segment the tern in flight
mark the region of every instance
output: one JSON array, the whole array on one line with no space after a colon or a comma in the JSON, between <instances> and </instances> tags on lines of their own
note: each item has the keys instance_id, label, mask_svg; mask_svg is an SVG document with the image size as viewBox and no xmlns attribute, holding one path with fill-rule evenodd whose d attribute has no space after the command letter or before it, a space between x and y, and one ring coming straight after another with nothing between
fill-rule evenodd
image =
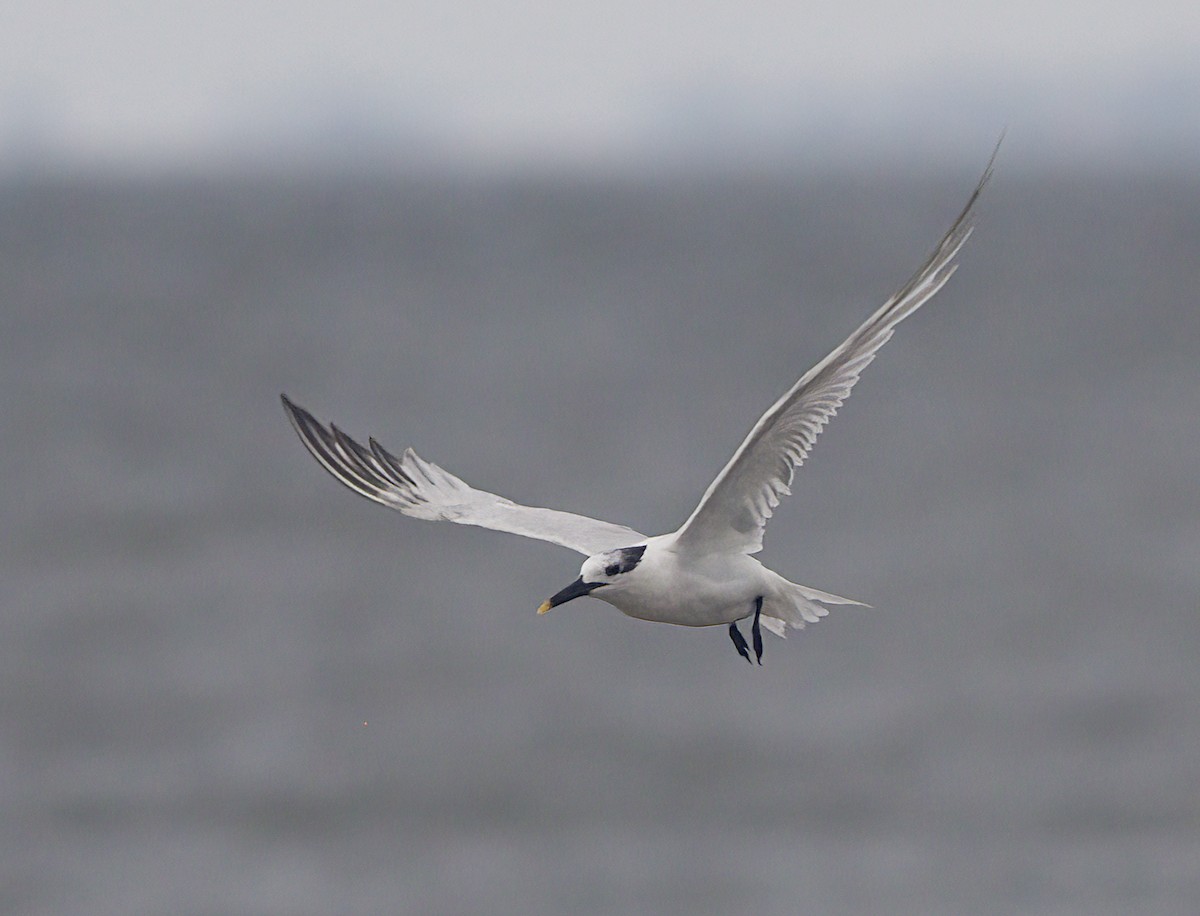
<instances>
[{"instance_id":1,"label":"tern in flight","mask_svg":"<svg viewBox=\"0 0 1200 916\"><path fill-rule=\"evenodd\" d=\"M786 580L752 556L761 550L764 528L820 432L849 395L860 375L901 322L939 291L955 270L954 258L971 234L973 209L993 170L990 162L964 209L920 270L850 336L808 372L762 415L678 531L650 537L624 526L556 510L524 506L472 486L408 449L398 458L372 438L365 448L332 424L327 427L283 395L282 402L301 441L330 474L356 493L415 518L478 526L551 542L586 555L577 578L538 607L539 614L579 597L591 594L633 618L692 627L725 626L739 654L750 662L749 646L737 623L750 618L753 650L761 666L763 627L781 636L827 615L826 605L863 604Z\"/></svg>"}]
</instances>

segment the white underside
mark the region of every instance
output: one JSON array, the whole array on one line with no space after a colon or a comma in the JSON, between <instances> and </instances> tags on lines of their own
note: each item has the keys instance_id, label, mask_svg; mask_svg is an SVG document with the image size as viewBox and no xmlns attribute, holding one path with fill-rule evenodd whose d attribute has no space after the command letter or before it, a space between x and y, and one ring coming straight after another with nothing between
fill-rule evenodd
<instances>
[{"instance_id":1,"label":"white underside","mask_svg":"<svg viewBox=\"0 0 1200 916\"><path fill-rule=\"evenodd\" d=\"M789 626L798 629L829 614L823 604L863 604L856 601L790 582L769 569L751 555L717 553L696 557L676 548L674 534L648 539L646 552L637 567L614 582L592 592L592 596L609 603L628 616L639 619L695 627L725 625L754 616L756 599L762 597L761 625L782 637Z\"/></svg>"}]
</instances>

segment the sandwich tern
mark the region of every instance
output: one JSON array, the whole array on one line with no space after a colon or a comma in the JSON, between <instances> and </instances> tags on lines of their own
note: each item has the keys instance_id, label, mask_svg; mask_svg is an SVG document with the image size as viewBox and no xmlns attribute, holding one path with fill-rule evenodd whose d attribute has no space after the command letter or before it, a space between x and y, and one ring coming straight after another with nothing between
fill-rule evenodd
<instances>
[{"instance_id":1,"label":"sandwich tern","mask_svg":"<svg viewBox=\"0 0 1200 916\"><path fill-rule=\"evenodd\" d=\"M593 595L633 618L693 627L725 625L738 653L750 662L749 646L737 623L750 618L753 650L760 666L763 652L762 627L784 637L787 627L800 628L827 615L826 605L860 605L864 603L790 582L752 556L761 550L764 527L783 496L789 495L794 469L801 465L819 433L847 398L860 375L901 322L939 291L956 269L955 257L972 232L973 209L992 173L995 152L961 214L920 269L839 346L805 374L761 416L682 526L672 533L648 537L628 527L557 510L524 506L472 486L408 449L398 458L372 438L366 448L332 424L327 427L283 395L282 402L303 444L328 472L356 493L417 519L448 521L503 531L562 545L586 556L577 578L538 607L538 615L581 596Z\"/></svg>"}]
</instances>

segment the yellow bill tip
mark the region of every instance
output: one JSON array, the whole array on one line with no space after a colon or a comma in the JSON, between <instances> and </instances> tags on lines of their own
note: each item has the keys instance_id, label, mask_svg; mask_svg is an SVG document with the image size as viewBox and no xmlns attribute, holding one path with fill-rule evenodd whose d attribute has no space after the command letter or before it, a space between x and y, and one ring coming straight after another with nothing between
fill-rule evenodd
<instances>
[{"instance_id":1,"label":"yellow bill tip","mask_svg":"<svg viewBox=\"0 0 1200 916\"><path fill-rule=\"evenodd\" d=\"M552 606L548 599L547 601L545 601L538 607L537 612L538 615L542 615L548 612L552 607Z\"/></svg>"}]
</instances>

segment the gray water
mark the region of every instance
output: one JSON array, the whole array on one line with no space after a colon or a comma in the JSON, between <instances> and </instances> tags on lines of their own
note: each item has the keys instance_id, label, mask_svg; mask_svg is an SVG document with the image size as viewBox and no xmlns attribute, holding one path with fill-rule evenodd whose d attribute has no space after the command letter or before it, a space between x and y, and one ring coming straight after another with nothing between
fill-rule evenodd
<instances>
[{"instance_id":1,"label":"gray water","mask_svg":"<svg viewBox=\"0 0 1200 916\"><path fill-rule=\"evenodd\" d=\"M754 177L13 181L0 188L0 510L0 911L13 914L706 913L1072 914L1197 912L1200 898L1200 185L1193 177L1007 175L1000 169L955 279L885 349L822 438L769 529L763 560L792 579L868 602L767 647L763 670L746 666L720 630L686 630L630 621L599 601L579 601L538 619L536 604L576 576L580 557L535 541L398 517L343 490L302 451L277 401L280 391L353 434L416 449L473 483L525 502L580 511L656 533L676 528L761 411L909 275L954 217L974 175L765 175Z\"/></svg>"}]
</instances>

